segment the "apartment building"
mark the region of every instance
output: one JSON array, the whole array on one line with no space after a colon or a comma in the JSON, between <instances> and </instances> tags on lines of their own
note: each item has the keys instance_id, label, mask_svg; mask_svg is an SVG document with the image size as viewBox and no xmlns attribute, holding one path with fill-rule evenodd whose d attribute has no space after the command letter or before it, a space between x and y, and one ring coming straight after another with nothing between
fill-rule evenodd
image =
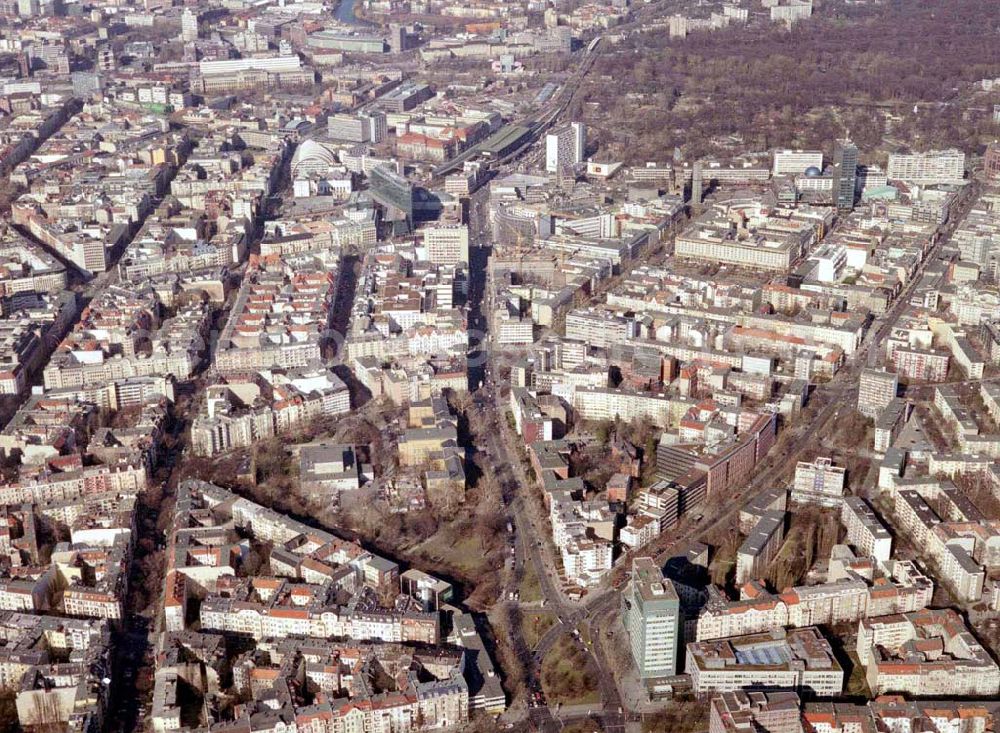
<instances>
[{"instance_id":1,"label":"apartment building","mask_svg":"<svg viewBox=\"0 0 1000 733\"><path fill-rule=\"evenodd\" d=\"M537 441L553 441L554 422L552 418L544 413L536 396L531 394L526 388L512 388L510 394L510 400L516 431L528 445Z\"/></svg>"},{"instance_id":2,"label":"apartment building","mask_svg":"<svg viewBox=\"0 0 1000 733\"><path fill-rule=\"evenodd\" d=\"M790 26L797 22L811 17L813 9L813 5L812 0L783 0L769 5L771 21L780 22Z\"/></svg>"},{"instance_id":3,"label":"apartment building","mask_svg":"<svg viewBox=\"0 0 1000 733\"><path fill-rule=\"evenodd\" d=\"M971 733L985 733L993 724L993 715L987 708L971 702L966 703L946 700L919 702L905 701L901 696L887 695L862 705L840 702L810 702L805 704L801 719L803 729L820 733L836 733L851 731L866 733L885 730L930 731L937 733L950 733L954 731L967 731Z\"/></svg>"},{"instance_id":4,"label":"apartment building","mask_svg":"<svg viewBox=\"0 0 1000 733\"><path fill-rule=\"evenodd\" d=\"M330 313L338 280L337 270L322 269L310 260L298 263L293 259L286 261L273 257L252 262L233 304L229 318L220 336L215 354L215 367L222 373L240 373L265 369L286 369L307 367L320 360L328 335Z\"/></svg>"},{"instance_id":5,"label":"apartment building","mask_svg":"<svg viewBox=\"0 0 1000 733\"><path fill-rule=\"evenodd\" d=\"M894 443L907 423L912 411L912 404L900 398L894 398L882 411L875 420L873 446L876 454L884 455Z\"/></svg>"},{"instance_id":6,"label":"apartment building","mask_svg":"<svg viewBox=\"0 0 1000 733\"><path fill-rule=\"evenodd\" d=\"M864 368L860 376L857 407L859 412L872 419L876 418L897 395L898 391L898 374L870 368Z\"/></svg>"},{"instance_id":7,"label":"apartment building","mask_svg":"<svg viewBox=\"0 0 1000 733\"><path fill-rule=\"evenodd\" d=\"M911 542L936 563L942 580L957 597L970 602L976 602L982 598L985 578L985 566L989 561L990 548L1000 541L1000 532L993 522L988 522L976 506L948 481L940 482L934 479L895 480L890 493L894 500L894 511L899 531L906 534Z\"/></svg>"},{"instance_id":8,"label":"apartment building","mask_svg":"<svg viewBox=\"0 0 1000 733\"><path fill-rule=\"evenodd\" d=\"M805 174L810 168L814 168L817 172L821 172L823 168L823 151L793 150L776 150L773 154L772 174L776 176Z\"/></svg>"},{"instance_id":9,"label":"apartment building","mask_svg":"<svg viewBox=\"0 0 1000 733\"><path fill-rule=\"evenodd\" d=\"M987 650L975 639L957 612L951 609L926 610L863 620L858 626L857 652L871 690L876 695L891 692L905 693L916 696L995 696L1000 688L1000 669Z\"/></svg>"},{"instance_id":10,"label":"apartment building","mask_svg":"<svg viewBox=\"0 0 1000 733\"><path fill-rule=\"evenodd\" d=\"M384 726L415 731L464 726L471 709L503 710L505 700L494 681L496 675L474 627L460 611L454 611L449 647L442 647L440 607L451 597L451 585L413 568L401 576L396 565L355 545L291 519L210 484L190 480L179 485L166 576L165 616L169 640L159 656L153 710L154 726L169 731L186 704L176 695L176 683L191 676L209 681L226 666L232 669L233 685L248 697L238 717L275 713L275 708L264 706L270 691L303 679L329 695L334 704L302 706L293 698L283 698L280 714L304 730L314 730L318 720L326 731ZM271 546L268 563L273 576L236 577L247 537ZM347 683L346 675L374 675L386 666L405 670L392 694L380 694ZM212 641L221 635L235 634L254 643L250 650L227 658ZM199 614L201 627L212 632L208 636L185 630L184 608L194 595L204 598ZM324 446L310 454L309 467L344 461L345 450ZM434 418L431 406L411 414L411 422ZM379 600L386 594L395 594L391 604ZM331 451L341 457L325 458Z\"/></svg>"},{"instance_id":11,"label":"apartment building","mask_svg":"<svg viewBox=\"0 0 1000 733\"><path fill-rule=\"evenodd\" d=\"M881 564L890 560L892 548L892 534L864 499L856 496L844 497L841 510L841 521L845 528L847 542L864 557L871 557Z\"/></svg>"},{"instance_id":12,"label":"apartment building","mask_svg":"<svg viewBox=\"0 0 1000 733\"><path fill-rule=\"evenodd\" d=\"M580 122L573 122L567 126L547 134L545 140L545 169L549 172L557 172L566 166L574 166L584 161L586 144L586 135L585 126Z\"/></svg>"},{"instance_id":13,"label":"apartment building","mask_svg":"<svg viewBox=\"0 0 1000 733\"><path fill-rule=\"evenodd\" d=\"M868 617L883 615L887 612L908 612L924 609L931 601L935 585L909 561L898 561L886 566L887 574L881 576L870 558L858 558L841 546L831 555L829 581L816 585L790 587L777 594L767 591L760 581L752 581L740 587L740 600L729 600L720 589L713 587L708 590L708 600L698 614L695 633L698 641L765 632L778 628L799 628L807 626L853 623Z\"/></svg>"},{"instance_id":14,"label":"apartment building","mask_svg":"<svg viewBox=\"0 0 1000 733\"><path fill-rule=\"evenodd\" d=\"M602 348L608 348L613 345L626 343L636 332L635 324L628 318L600 309L576 309L567 313L565 320L565 339L580 341L593 347Z\"/></svg>"},{"instance_id":15,"label":"apartment building","mask_svg":"<svg viewBox=\"0 0 1000 733\"><path fill-rule=\"evenodd\" d=\"M579 418L596 421L621 419L626 422L637 419L646 418L659 427L666 427L671 424L672 400L668 396L649 393L632 392L613 388L583 387L575 390L573 397L573 408Z\"/></svg>"},{"instance_id":16,"label":"apartment building","mask_svg":"<svg viewBox=\"0 0 1000 733\"><path fill-rule=\"evenodd\" d=\"M103 681L111 669L112 654L111 633L106 621L34 615L5 611L0 614L0 637L5 650L0 659L0 686L13 691L17 722L26 728L38 725L55 726L70 729L77 725L103 727L110 696L109 686ZM44 716L39 716L39 711L46 711Z\"/></svg>"},{"instance_id":17,"label":"apartment building","mask_svg":"<svg viewBox=\"0 0 1000 733\"><path fill-rule=\"evenodd\" d=\"M89 495L110 492L133 494L146 488L149 480L148 467L143 459L137 457L131 461L125 461L112 465L100 465L75 467L56 473L43 474L0 486L0 504L35 503L72 500Z\"/></svg>"},{"instance_id":18,"label":"apartment building","mask_svg":"<svg viewBox=\"0 0 1000 733\"><path fill-rule=\"evenodd\" d=\"M932 151L922 153L889 153L887 175L890 180L898 180L917 185L952 184L960 184L964 181L965 171L965 153L956 149Z\"/></svg>"},{"instance_id":19,"label":"apartment building","mask_svg":"<svg viewBox=\"0 0 1000 733\"><path fill-rule=\"evenodd\" d=\"M784 538L786 512L779 510L772 510L764 513L737 551L736 566L736 583L740 585L763 576L771 562L781 548Z\"/></svg>"},{"instance_id":20,"label":"apartment building","mask_svg":"<svg viewBox=\"0 0 1000 733\"><path fill-rule=\"evenodd\" d=\"M597 584L605 573L611 569L613 560L614 516L606 502L578 500L573 495L583 486L580 478L569 478L564 456L558 452L559 440L551 443L537 442L530 447L540 468L551 525L553 543L559 550L567 578L581 587L589 587Z\"/></svg>"},{"instance_id":21,"label":"apartment building","mask_svg":"<svg viewBox=\"0 0 1000 733\"><path fill-rule=\"evenodd\" d=\"M17 234L12 230L7 230L0 237L0 295L9 296L23 292L58 293L65 289L67 281L65 267L53 256L27 239Z\"/></svg>"},{"instance_id":22,"label":"apartment building","mask_svg":"<svg viewBox=\"0 0 1000 733\"><path fill-rule=\"evenodd\" d=\"M619 540L622 545L632 549L636 549L645 545L652 541L661 533L661 518L646 514L632 515L627 520L626 525L620 529Z\"/></svg>"},{"instance_id":23,"label":"apartment building","mask_svg":"<svg viewBox=\"0 0 1000 733\"><path fill-rule=\"evenodd\" d=\"M818 457L813 462L801 461L797 463L791 495L792 500L803 504L812 503L829 507L839 507L843 497L847 471L842 467L835 466L829 457Z\"/></svg>"},{"instance_id":24,"label":"apartment building","mask_svg":"<svg viewBox=\"0 0 1000 733\"><path fill-rule=\"evenodd\" d=\"M939 350L929 350L899 347L892 352L891 362L898 375L913 380L931 382L940 382L946 379L950 361L950 353Z\"/></svg>"},{"instance_id":25,"label":"apartment building","mask_svg":"<svg viewBox=\"0 0 1000 733\"><path fill-rule=\"evenodd\" d=\"M289 435L306 428L316 420L335 417L351 412L350 392L345 383L331 370L316 366L307 368L266 371L245 382L236 379L231 383L208 386L204 411L194 419L191 430L192 449L197 455L210 456L240 448L245 448L277 435Z\"/></svg>"},{"instance_id":26,"label":"apartment building","mask_svg":"<svg viewBox=\"0 0 1000 733\"><path fill-rule=\"evenodd\" d=\"M388 643L416 643L434 645L440 643L438 614L417 612L395 613L391 611L373 611L354 613L346 609L330 606L297 609L287 608L271 608L267 605L248 602L236 602L229 598L212 595L203 602L199 617L202 628L229 633L244 634L257 641L270 637L280 638L302 635L324 638L348 638L360 641L377 640Z\"/></svg>"}]
</instances>

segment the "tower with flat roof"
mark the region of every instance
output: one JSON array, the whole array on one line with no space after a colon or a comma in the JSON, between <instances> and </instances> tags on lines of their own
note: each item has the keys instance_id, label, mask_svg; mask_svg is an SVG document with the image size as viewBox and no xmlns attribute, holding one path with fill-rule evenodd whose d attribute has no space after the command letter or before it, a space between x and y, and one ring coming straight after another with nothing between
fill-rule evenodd
<instances>
[{"instance_id":1,"label":"tower with flat roof","mask_svg":"<svg viewBox=\"0 0 1000 733\"><path fill-rule=\"evenodd\" d=\"M642 679L670 676L677 673L677 662L680 639L680 605L677 593L670 580L665 578L661 569L651 557L634 558L632 574L622 598L623 621L630 640L631 651Z\"/></svg>"},{"instance_id":2,"label":"tower with flat roof","mask_svg":"<svg viewBox=\"0 0 1000 733\"><path fill-rule=\"evenodd\" d=\"M848 139L836 141L834 150L833 163L833 203L839 211L849 212L853 210L859 153L858 149L855 144Z\"/></svg>"}]
</instances>

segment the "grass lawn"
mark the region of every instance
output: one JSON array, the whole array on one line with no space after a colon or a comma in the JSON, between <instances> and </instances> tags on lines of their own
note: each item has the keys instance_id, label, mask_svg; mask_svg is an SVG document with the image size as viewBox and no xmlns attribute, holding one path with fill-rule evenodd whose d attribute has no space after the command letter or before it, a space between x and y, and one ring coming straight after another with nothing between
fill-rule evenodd
<instances>
[{"instance_id":1,"label":"grass lawn","mask_svg":"<svg viewBox=\"0 0 1000 733\"><path fill-rule=\"evenodd\" d=\"M518 587L519 597L520 602L525 603L534 603L542 600L542 594L539 579L535 570L533 563L528 562L523 565L524 569L522 577Z\"/></svg>"},{"instance_id":2,"label":"grass lawn","mask_svg":"<svg viewBox=\"0 0 1000 733\"><path fill-rule=\"evenodd\" d=\"M845 686L845 694L851 696L860 696L871 697L865 674L865 669L860 663L857 654L853 651L848 651L851 666L850 673Z\"/></svg>"},{"instance_id":3,"label":"grass lawn","mask_svg":"<svg viewBox=\"0 0 1000 733\"><path fill-rule=\"evenodd\" d=\"M655 713L643 716L642 727L643 733L661 733L667 731L671 733L695 733L707 730L709 722L708 717L708 705L703 702L695 700L674 700L663 709Z\"/></svg>"},{"instance_id":4,"label":"grass lawn","mask_svg":"<svg viewBox=\"0 0 1000 733\"><path fill-rule=\"evenodd\" d=\"M414 548L415 553L420 554L433 558L440 558L441 564L454 568L468 577L473 578L490 571L479 537L475 535L463 534L455 536L448 526L444 526L434 534Z\"/></svg>"},{"instance_id":5,"label":"grass lawn","mask_svg":"<svg viewBox=\"0 0 1000 733\"><path fill-rule=\"evenodd\" d=\"M600 703L600 696L596 679L589 668L587 658L568 635L552 647L542 662L541 678L543 690L549 705L560 703L568 705Z\"/></svg>"},{"instance_id":6,"label":"grass lawn","mask_svg":"<svg viewBox=\"0 0 1000 733\"><path fill-rule=\"evenodd\" d=\"M542 613L525 613L522 618L522 631L526 642L531 649L535 648L542 637L552 626L555 622L555 618L552 614Z\"/></svg>"},{"instance_id":7,"label":"grass lawn","mask_svg":"<svg viewBox=\"0 0 1000 733\"><path fill-rule=\"evenodd\" d=\"M562 726L559 733L593 733L600 730L596 723L591 720L580 720L582 721L571 722Z\"/></svg>"}]
</instances>

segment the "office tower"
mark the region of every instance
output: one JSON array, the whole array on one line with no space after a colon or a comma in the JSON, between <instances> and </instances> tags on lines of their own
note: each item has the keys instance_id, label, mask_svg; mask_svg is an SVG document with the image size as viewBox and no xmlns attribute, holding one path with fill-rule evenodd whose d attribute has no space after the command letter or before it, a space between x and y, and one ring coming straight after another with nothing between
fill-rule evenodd
<instances>
[{"instance_id":1,"label":"office tower","mask_svg":"<svg viewBox=\"0 0 1000 733\"><path fill-rule=\"evenodd\" d=\"M402 176L384 166L378 166L369 172L370 191L372 198L377 202L388 208L404 215L408 224L412 225L414 212L413 186Z\"/></svg>"},{"instance_id":2,"label":"office tower","mask_svg":"<svg viewBox=\"0 0 1000 733\"><path fill-rule=\"evenodd\" d=\"M92 95L101 91L103 86L103 81L100 73L79 71L71 73L71 80L74 96L83 99L87 99Z\"/></svg>"},{"instance_id":3,"label":"office tower","mask_svg":"<svg viewBox=\"0 0 1000 733\"><path fill-rule=\"evenodd\" d=\"M388 41L391 53L401 53L407 50L408 33L406 27L398 24L390 24Z\"/></svg>"},{"instance_id":4,"label":"office tower","mask_svg":"<svg viewBox=\"0 0 1000 733\"><path fill-rule=\"evenodd\" d=\"M330 138L340 141L377 144L385 140L387 133L387 123L385 114L379 110L372 109L363 111L356 115L341 113L329 115L327 122L327 132Z\"/></svg>"},{"instance_id":5,"label":"office tower","mask_svg":"<svg viewBox=\"0 0 1000 733\"><path fill-rule=\"evenodd\" d=\"M198 40L198 31L199 27L198 16L189 8L185 8L181 16L181 32L180 39L184 42L191 42Z\"/></svg>"},{"instance_id":6,"label":"office tower","mask_svg":"<svg viewBox=\"0 0 1000 733\"><path fill-rule=\"evenodd\" d=\"M574 122L570 124L573 132L574 156L574 163L582 162L586 154L586 133L584 123Z\"/></svg>"},{"instance_id":7,"label":"office tower","mask_svg":"<svg viewBox=\"0 0 1000 733\"><path fill-rule=\"evenodd\" d=\"M328 127L327 134L332 139L338 141L361 143L370 141L370 126L358 116L345 113L336 113L330 115L327 120Z\"/></svg>"},{"instance_id":8,"label":"office tower","mask_svg":"<svg viewBox=\"0 0 1000 733\"><path fill-rule=\"evenodd\" d=\"M368 140L373 144L377 144L383 142L387 136L387 119L385 114L381 110L372 109L360 113L359 118L368 126Z\"/></svg>"},{"instance_id":9,"label":"office tower","mask_svg":"<svg viewBox=\"0 0 1000 733\"><path fill-rule=\"evenodd\" d=\"M439 225L424 229L424 242L427 252L427 260L435 264L450 266L469 262L469 231L467 225Z\"/></svg>"},{"instance_id":10,"label":"office tower","mask_svg":"<svg viewBox=\"0 0 1000 733\"><path fill-rule=\"evenodd\" d=\"M546 169L549 173L559 171L563 166L579 164L584 160L586 140L584 124L577 122L573 122L568 126L547 134L546 139Z\"/></svg>"},{"instance_id":11,"label":"office tower","mask_svg":"<svg viewBox=\"0 0 1000 733\"><path fill-rule=\"evenodd\" d=\"M622 597L623 622L630 639L631 651L642 679L675 675L677 671L677 659L680 642L680 608L678 595L670 581L664 577L661 570L651 557L633 559L632 575Z\"/></svg>"},{"instance_id":12,"label":"office tower","mask_svg":"<svg viewBox=\"0 0 1000 733\"><path fill-rule=\"evenodd\" d=\"M839 140L835 143L833 162L834 169L833 192L833 203L839 211L853 211L859 151L857 147L849 140Z\"/></svg>"},{"instance_id":13,"label":"office tower","mask_svg":"<svg viewBox=\"0 0 1000 733\"><path fill-rule=\"evenodd\" d=\"M39 0L18 0L17 5L17 13L21 18L32 17L38 17L41 13L41 5Z\"/></svg>"},{"instance_id":14,"label":"office tower","mask_svg":"<svg viewBox=\"0 0 1000 733\"><path fill-rule=\"evenodd\" d=\"M693 168L691 194L690 199L692 206L696 207L701 206L703 194L703 178L702 165L700 161L695 161Z\"/></svg>"}]
</instances>

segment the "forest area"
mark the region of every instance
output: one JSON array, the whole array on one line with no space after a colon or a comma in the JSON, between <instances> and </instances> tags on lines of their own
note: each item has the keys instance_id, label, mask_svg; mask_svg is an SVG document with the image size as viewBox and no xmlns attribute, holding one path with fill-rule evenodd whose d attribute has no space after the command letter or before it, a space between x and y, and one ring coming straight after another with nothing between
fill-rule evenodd
<instances>
[{"instance_id":1,"label":"forest area","mask_svg":"<svg viewBox=\"0 0 1000 733\"><path fill-rule=\"evenodd\" d=\"M756 28L737 26L710 32L695 32L681 41L660 33L640 33L610 47L598 60L568 114L584 120L607 155L630 162L667 159L678 147L686 160L711 155L726 156L731 147L799 147L831 151L833 140L849 133L861 149L877 159L892 150L958 147L972 153L1000 134L1000 127L991 120L991 109L1000 97L970 100L974 81L1000 77L1000 4L991 0L894 1L861 6L827 7L790 30L778 25Z\"/></svg>"}]
</instances>

